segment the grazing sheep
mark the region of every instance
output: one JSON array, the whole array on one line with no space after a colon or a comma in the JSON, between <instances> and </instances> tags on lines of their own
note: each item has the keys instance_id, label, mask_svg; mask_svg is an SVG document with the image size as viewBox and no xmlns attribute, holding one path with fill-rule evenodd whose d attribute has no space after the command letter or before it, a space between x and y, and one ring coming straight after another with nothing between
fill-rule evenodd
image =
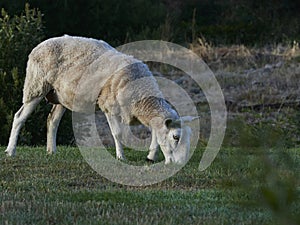
<instances>
[{"instance_id":1,"label":"grazing sheep","mask_svg":"<svg viewBox=\"0 0 300 225\"><path fill-rule=\"evenodd\" d=\"M125 159L121 142L121 123L129 124L139 122L151 128L152 138L148 160L155 160L159 145L164 155L166 164L171 162L180 163L187 161L189 146L190 128L183 124L184 120L192 120L191 116L181 119L178 114L163 97L153 76L146 65L130 56L120 53L105 42L94 39L66 36L46 40L33 49L29 56L23 93L23 105L15 115L8 146L5 152L10 156L14 155L16 151L17 140L21 127L40 101L44 98L54 105L47 119L47 153L56 153L56 135L59 123L66 109L78 112L83 112L91 106L98 106L106 115L116 146L116 157L121 160ZM181 138L182 134L186 137Z\"/></svg>"}]
</instances>

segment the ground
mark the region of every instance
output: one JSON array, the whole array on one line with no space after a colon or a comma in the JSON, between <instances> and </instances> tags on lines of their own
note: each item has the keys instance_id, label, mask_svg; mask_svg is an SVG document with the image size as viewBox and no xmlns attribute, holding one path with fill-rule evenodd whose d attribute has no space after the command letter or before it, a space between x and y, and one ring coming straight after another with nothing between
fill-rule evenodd
<instances>
[{"instance_id":1,"label":"ground","mask_svg":"<svg viewBox=\"0 0 300 225\"><path fill-rule=\"evenodd\" d=\"M45 147L18 147L18 155L14 158L6 158L3 152L5 148L0 148L1 152L0 161L1 165L0 170L0 224L7 224L295 224L299 223L300 195L299 171L300 167L300 149L274 149L266 150L258 148L245 149L237 148L223 148L211 167L202 173L198 169L202 148L197 149L191 161L176 175L161 183L144 187L132 187L119 185L107 180L92 170L82 157L78 149L74 147L59 147L57 155L51 156L46 155ZM146 152L126 150L128 160L147 165L144 160ZM111 149L112 155L115 150Z\"/></svg>"},{"instance_id":2,"label":"ground","mask_svg":"<svg viewBox=\"0 0 300 225\"><path fill-rule=\"evenodd\" d=\"M201 173L198 169L199 162L206 145L210 129L210 119L209 106L202 92L196 84L183 72L165 65L148 63L155 76L162 76L173 81L188 92L196 105L200 118L200 139L194 154L188 164L174 176L160 183L143 187L133 187L116 184L104 178L93 170L82 157L78 148L74 147L59 146L57 155L47 156L45 147L18 147L16 158L6 157L4 153L5 147L0 147L0 224L165 224L300 224L300 129L299 99L300 85L299 46L272 46L262 49L249 49L244 46L222 47L212 47L204 41L200 40L190 48L202 57L213 71L222 89L228 111L227 129L223 145L215 160L209 168ZM97 126L104 145L109 147L110 154L114 155L113 141L105 120L101 114ZM135 165L150 165L145 160L147 152L125 149L125 154L129 163ZM144 138L149 136L149 131L138 126L133 132L138 136ZM158 160L164 160L161 152Z\"/></svg>"}]
</instances>

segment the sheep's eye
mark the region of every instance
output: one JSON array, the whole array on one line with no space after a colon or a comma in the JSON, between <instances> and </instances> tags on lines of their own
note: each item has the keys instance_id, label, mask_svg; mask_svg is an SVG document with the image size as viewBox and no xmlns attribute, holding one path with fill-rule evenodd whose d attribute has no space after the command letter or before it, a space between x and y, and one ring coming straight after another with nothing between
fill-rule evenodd
<instances>
[{"instance_id":1,"label":"sheep's eye","mask_svg":"<svg viewBox=\"0 0 300 225\"><path fill-rule=\"evenodd\" d=\"M173 135L173 139L177 141L178 142L180 138L181 137L177 135Z\"/></svg>"}]
</instances>

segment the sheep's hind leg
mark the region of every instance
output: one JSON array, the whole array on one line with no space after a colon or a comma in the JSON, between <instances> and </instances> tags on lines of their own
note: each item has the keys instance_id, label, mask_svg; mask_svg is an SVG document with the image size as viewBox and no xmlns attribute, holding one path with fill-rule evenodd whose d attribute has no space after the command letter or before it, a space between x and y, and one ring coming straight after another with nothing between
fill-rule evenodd
<instances>
[{"instance_id":1,"label":"sheep's hind leg","mask_svg":"<svg viewBox=\"0 0 300 225\"><path fill-rule=\"evenodd\" d=\"M61 105L62 104L56 104L58 105L53 105L52 109L48 116L47 121L47 152L48 154L52 154L56 152L56 137L59 124L62 117L66 109L66 108Z\"/></svg>"},{"instance_id":2,"label":"sheep's hind leg","mask_svg":"<svg viewBox=\"0 0 300 225\"><path fill-rule=\"evenodd\" d=\"M29 102L23 104L22 106L16 114L15 114L12 127L8 145L6 151L5 149L6 154L10 156L14 156L16 152L16 148L18 137L19 134L22 127L27 119L34 110L39 102L41 101L42 97L38 97L40 98L36 98Z\"/></svg>"},{"instance_id":3,"label":"sheep's hind leg","mask_svg":"<svg viewBox=\"0 0 300 225\"><path fill-rule=\"evenodd\" d=\"M122 133L121 132L120 123L119 119L115 116L110 116L106 114L105 114L113 136L115 144L116 150L116 155L117 159L124 160L126 160L121 142L121 137Z\"/></svg>"}]
</instances>

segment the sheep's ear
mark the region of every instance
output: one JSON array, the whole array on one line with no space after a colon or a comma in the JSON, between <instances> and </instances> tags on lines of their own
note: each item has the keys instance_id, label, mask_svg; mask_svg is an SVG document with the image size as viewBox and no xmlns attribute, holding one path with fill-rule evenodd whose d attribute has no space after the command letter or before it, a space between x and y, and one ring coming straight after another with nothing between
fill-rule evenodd
<instances>
[{"instance_id":1,"label":"sheep's ear","mask_svg":"<svg viewBox=\"0 0 300 225\"><path fill-rule=\"evenodd\" d=\"M181 119L176 119L176 120L174 119L169 118L165 119L164 123L165 125L168 129L173 128L179 128L181 127L181 123L182 123Z\"/></svg>"},{"instance_id":2,"label":"sheep's ear","mask_svg":"<svg viewBox=\"0 0 300 225\"><path fill-rule=\"evenodd\" d=\"M184 116L180 118L183 123L187 123L191 122L200 118L200 116L195 116L197 117L191 116Z\"/></svg>"},{"instance_id":3,"label":"sheep's ear","mask_svg":"<svg viewBox=\"0 0 300 225\"><path fill-rule=\"evenodd\" d=\"M165 119L164 123L167 128L170 128L172 123L173 123L173 120L170 118L166 118L168 119Z\"/></svg>"}]
</instances>

